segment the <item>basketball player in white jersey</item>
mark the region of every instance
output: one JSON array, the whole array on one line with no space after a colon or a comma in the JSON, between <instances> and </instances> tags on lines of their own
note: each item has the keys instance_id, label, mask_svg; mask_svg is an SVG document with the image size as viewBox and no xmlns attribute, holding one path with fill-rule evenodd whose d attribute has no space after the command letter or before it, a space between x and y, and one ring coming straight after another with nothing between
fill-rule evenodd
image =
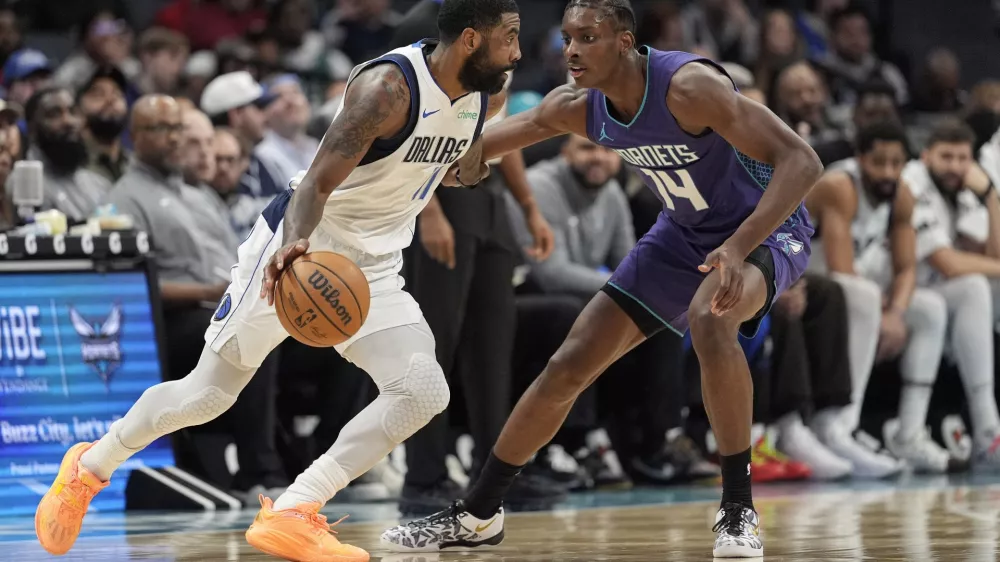
<instances>
[{"instance_id":1,"label":"basketball player in white jersey","mask_svg":"<svg viewBox=\"0 0 1000 562\"><path fill-rule=\"evenodd\" d=\"M997 314L996 291L1000 270L1000 200L990 179L973 157L974 132L963 122L948 120L940 123L933 129L920 159L908 162L901 176L916 199L914 222L917 231L916 246L918 264L917 285L938 293L944 301L948 320L946 353L954 359L965 387L973 429L973 462L976 467L1000 467L1000 421L995 398L993 328ZM992 292L989 279L994 280Z\"/></svg>"},{"instance_id":2,"label":"basketball player in white jersey","mask_svg":"<svg viewBox=\"0 0 1000 562\"><path fill-rule=\"evenodd\" d=\"M319 510L329 500L447 406L450 395L442 368L435 361L434 339L413 299L401 289L401 250L412 242L414 220L445 176L476 141L489 114L503 106L502 85L520 57L518 40L520 21L515 0L445 0L439 16L440 43L415 43L360 66L351 73L343 105L323 140L309 171L262 213L247 240L240 246L230 285L206 333L206 345L198 365L186 378L150 387L123 418L115 422L101 441L77 444L67 452L54 483L36 510L36 533L44 548L52 554L66 553L77 539L88 504L124 461L156 439L184 427L206 423L229 409L268 353L287 337L273 309L273 286L283 266L310 249L335 251L352 259L364 272L372 290L369 317L356 335L335 349L372 376L381 395L342 429L336 443L316 461L274 502L266 498L246 537L253 546L274 556L301 561L368 561L365 550L338 542ZM469 185L480 178L458 177L458 182ZM469 154L481 175L479 154Z\"/></svg>"},{"instance_id":3,"label":"basketball player in white jersey","mask_svg":"<svg viewBox=\"0 0 1000 562\"><path fill-rule=\"evenodd\" d=\"M820 226L825 264L843 286L849 299L870 298L870 307L881 312L879 332L864 335L876 343L874 360L882 360L900 356L903 383L898 414L899 428L885 440L888 450L920 472L942 473L962 467L951 455L932 440L925 428L931 392L935 382L948 331L949 309L946 296L975 288L976 278L959 279L930 287L917 285L917 231L914 227L915 200L911 189L900 178L907 157L905 133L897 125L879 124L860 130L857 142L858 156L831 165L806 202ZM998 423L990 373L977 366L976 351L963 342L953 347L962 370L975 426L990 437L977 441L977 460L989 464ZM870 369L860 378L855 376L854 409L860 409ZM951 336L981 340L990 333L987 320L984 337L970 333L983 326L957 327ZM988 289L981 278L985 302L978 305L989 308ZM869 476L887 476L891 471L872 471Z\"/></svg>"}]
</instances>

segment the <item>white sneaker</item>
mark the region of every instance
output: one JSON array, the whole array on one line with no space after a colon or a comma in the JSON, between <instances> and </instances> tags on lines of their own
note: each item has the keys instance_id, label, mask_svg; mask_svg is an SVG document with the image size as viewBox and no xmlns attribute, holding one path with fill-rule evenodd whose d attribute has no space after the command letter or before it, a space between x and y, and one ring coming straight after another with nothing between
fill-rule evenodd
<instances>
[{"instance_id":1,"label":"white sneaker","mask_svg":"<svg viewBox=\"0 0 1000 562\"><path fill-rule=\"evenodd\" d=\"M908 462L913 468L915 472L925 474L944 474L949 472L951 456L946 450L933 441L926 429L922 428L921 430L903 440L899 438L898 432L885 441L886 446L894 456Z\"/></svg>"},{"instance_id":2,"label":"white sneaker","mask_svg":"<svg viewBox=\"0 0 1000 562\"><path fill-rule=\"evenodd\" d=\"M763 550L762 543L759 537L759 518L755 511L749 508L733 502L728 502L717 513L713 530L717 534L713 549L713 556L717 558L757 558L763 556Z\"/></svg>"},{"instance_id":3,"label":"white sneaker","mask_svg":"<svg viewBox=\"0 0 1000 562\"><path fill-rule=\"evenodd\" d=\"M976 439L972 460L973 467L978 471L995 472L1000 472L1000 431L993 431Z\"/></svg>"},{"instance_id":4,"label":"white sneaker","mask_svg":"<svg viewBox=\"0 0 1000 562\"><path fill-rule=\"evenodd\" d=\"M891 477L897 475L903 471L906 464L888 455L875 452L856 441L846 426L839 420L839 416L833 413L824 412L817 415L813 423L813 430L822 443L834 454L850 462L852 466L852 475L857 478L870 479L879 479Z\"/></svg>"},{"instance_id":5,"label":"white sneaker","mask_svg":"<svg viewBox=\"0 0 1000 562\"><path fill-rule=\"evenodd\" d=\"M812 479L819 480L837 480L850 476L852 472L852 464L845 459L839 457L822 444L812 431L804 425L799 415L795 413L785 417L779 423L780 433L777 448L792 459L809 465L812 470Z\"/></svg>"},{"instance_id":6,"label":"white sneaker","mask_svg":"<svg viewBox=\"0 0 1000 562\"><path fill-rule=\"evenodd\" d=\"M504 537L504 511L502 507L492 518L484 520L480 519L465 511L463 502L459 500L453 503L448 509L424 518L386 530L381 536L380 542L382 546L394 552L434 552L446 549L467 549L486 546L495 546L501 543Z\"/></svg>"}]
</instances>

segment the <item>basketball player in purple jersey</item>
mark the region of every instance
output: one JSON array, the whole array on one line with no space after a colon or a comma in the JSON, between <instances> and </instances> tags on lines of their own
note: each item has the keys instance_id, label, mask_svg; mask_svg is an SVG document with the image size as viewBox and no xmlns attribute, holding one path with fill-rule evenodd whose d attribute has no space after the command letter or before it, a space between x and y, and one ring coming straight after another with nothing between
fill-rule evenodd
<instances>
[{"instance_id":1,"label":"basketball player in purple jersey","mask_svg":"<svg viewBox=\"0 0 1000 562\"><path fill-rule=\"evenodd\" d=\"M723 473L722 503L716 519L715 557L758 557L763 554L749 476L752 385L747 362L737 340L737 332L752 335L776 296L793 284L807 266L812 228L802 201L823 170L813 150L768 109L740 95L725 72L716 63L684 52L663 52L634 44L634 15L628 0L571 0L563 17L564 54L575 83L552 91L537 108L508 119L483 133L484 160L561 134L574 133L616 150L663 200L664 211L577 320L562 347L517 404L479 478L465 498L445 511L384 532L382 544L401 552L500 544L503 538L503 496L518 472L556 433L578 395L613 362L657 331L668 328L680 334L689 328L701 365L704 402L717 438Z\"/></svg>"}]
</instances>

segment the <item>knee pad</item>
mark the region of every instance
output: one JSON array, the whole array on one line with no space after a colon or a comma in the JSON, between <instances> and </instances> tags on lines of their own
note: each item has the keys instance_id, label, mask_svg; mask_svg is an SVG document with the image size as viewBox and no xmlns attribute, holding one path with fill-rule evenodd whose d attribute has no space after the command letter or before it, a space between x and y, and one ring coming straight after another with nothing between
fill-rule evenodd
<instances>
[{"instance_id":1,"label":"knee pad","mask_svg":"<svg viewBox=\"0 0 1000 562\"><path fill-rule=\"evenodd\" d=\"M386 409L383 419L383 427L389 437L396 443L401 443L426 424L436 415L444 411L450 401L450 391L443 370L433 356L423 353L415 353L410 358L407 370L403 378L392 385L386 385L382 390L383 395L394 396L391 405Z\"/></svg>"},{"instance_id":2,"label":"knee pad","mask_svg":"<svg viewBox=\"0 0 1000 562\"><path fill-rule=\"evenodd\" d=\"M214 419L229 409L236 402L236 396L227 393L215 386L210 386L203 389L181 402L177 408L165 408L153 417L153 427L158 433L165 434L174 432L182 428L206 423Z\"/></svg>"}]
</instances>

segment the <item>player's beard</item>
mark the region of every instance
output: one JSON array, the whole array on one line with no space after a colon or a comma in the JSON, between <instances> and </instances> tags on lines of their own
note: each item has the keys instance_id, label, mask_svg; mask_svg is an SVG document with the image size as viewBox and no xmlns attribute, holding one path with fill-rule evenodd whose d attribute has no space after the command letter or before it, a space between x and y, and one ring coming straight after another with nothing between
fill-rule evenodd
<instances>
[{"instance_id":1,"label":"player's beard","mask_svg":"<svg viewBox=\"0 0 1000 562\"><path fill-rule=\"evenodd\" d=\"M963 178L956 174L944 173L946 174L937 174L928 168L928 172L932 180L937 187L940 193L950 200L955 201L963 183Z\"/></svg>"},{"instance_id":2,"label":"player's beard","mask_svg":"<svg viewBox=\"0 0 1000 562\"><path fill-rule=\"evenodd\" d=\"M87 116L87 127L94 139L103 143L109 143L117 139L121 134L124 129L126 122L126 116L107 116L100 114Z\"/></svg>"},{"instance_id":3,"label":"player's beard","mask_svg":"<svg viewBox=\"0 0 1000 562\"><path fill-rule=\"evenodd\" d=\"M878 202L883 203L894 199L898 185L898 181L888 180L880 180L876 181L866 177L863 181L869 194Z\"/></svg>"},{"instance_id":4,"label":"player's beard","mask_svg":"<svg viewBox=\"0 0 1000 562\"><path fill-rule=\"evenodd\" d=\"M459 72L458 78L460 83L467 91L478 92L486 92L492 95L498 94L502 90L506 80L506 72L514 70L517 65L511 65L500 67L491 67L488 57L488 52L484 43L467 59Z\"/></svg>"},{"instance_id":5,"label":"player's beard","mask_svg":"<svg viewBox=\"0 0 1000 562\"><path fill-rule=\"evenodd\" d=\"M87 161L87 150L80 136L70 136L39 130L36 139L36 143L39 149L43 153L57 173L66 174L73 172Z\"/></svg>"}]
</instances>

